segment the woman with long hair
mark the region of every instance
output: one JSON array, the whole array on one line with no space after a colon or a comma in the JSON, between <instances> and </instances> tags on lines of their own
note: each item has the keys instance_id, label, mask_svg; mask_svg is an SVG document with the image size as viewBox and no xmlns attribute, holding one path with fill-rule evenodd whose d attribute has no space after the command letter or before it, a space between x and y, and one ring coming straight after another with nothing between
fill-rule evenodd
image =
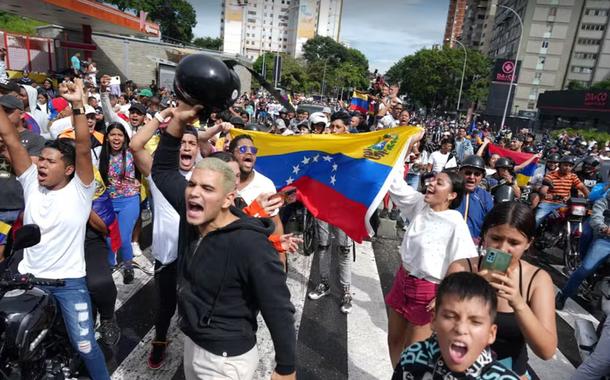
<instances>
[{"instance_id":1,"label":"woman with long hair","mask_svg":"<svg viewBox=\"0 0 610 380\"><path fill-rule=\"evenodd\" d=\"M406 184L402 177L396 176L390 187L389 192L393 202L397 205L402 215L410 221L400 248L401 265L397 272L392 288L385 300L389 307L388 326L388 343L392 365L395 367L404 348L418 341L427 339L432 333L430 326L436 290L450 264L458 258L473 257L477 255L476 248L472 240L467 226L461 214L454 209L460 205L464 189L464 180L456 172L442 172L435 175L434 179L427 185L424 195Z\"/></svg>"},{"instance_id":2,"label":"woman with long hair","mask_svg":"<svg viewBox=\"0 0 610 380\"><path fill-rule=\"evenodd\" d=\"M123 280L125 284L131 283L135 277L132 265L133 254L131 242L132 233L140 212L140 174L134 162L133 155L129 148L130 139L123 125L115 122L110 124L105 135L99 162L99 170L103 180L108 189L114 209L117 214L121 238L121 247L119 251L122 260L123 272ZM116 258L111 254L111 263L116 264Z\"/></svg>"},{"instance_id":3,"label":"woman with long hair","mask_svg":"<svg viewBox=\"0 0 610 380\"><path fill-rule=\"evenodd\" d=\"M540 268L523 260L523 256L533 241L536 228L534 216L530 208L521 202L513 201L498 204L486 215L482 228L482 248L493 248L510 254L512 258L507 273L491 272L480 268L485 256L459 260L451 264L447 274L460 271L477 272L485 277L497 291L498 299L498 310L496 321L498 327L496 340L491 347L503 364L517 373L524 379L528 378L527 371L528 356L527 351L528 344L536 355L545 360L551 359L557 349L557 333L556 326L553 282L549 274Z\"/></svg>"}]
</instances>

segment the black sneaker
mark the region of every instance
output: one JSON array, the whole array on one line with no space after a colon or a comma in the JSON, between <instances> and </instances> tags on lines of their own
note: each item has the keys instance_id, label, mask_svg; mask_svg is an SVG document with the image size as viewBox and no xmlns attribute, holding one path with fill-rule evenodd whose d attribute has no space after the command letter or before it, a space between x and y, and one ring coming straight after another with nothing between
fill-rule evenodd
<instances>
[{"instance_id":1,"label":"black sneaker","mask_svg":"<svg viewBox=\"0 0 610 380\"><path fill-rule=\"evenodd\" d=\"M563 310L564 306L565 306L566 298L564 295L561 291L558 291L555 298L555 306L557 310Z\"/></svg>"},{"instance_id":2,"label":"black sneaker","mask_svg":"<svg viewBox=\"0 0 610 380\"><path fill-rule=\"evenodd\" d=\"M162 367L164 363L165 357L165 353L169 342L165 341L152 341L152 348L148 358L148 367L152 369L158 369Z\"/></svg>"},{"instance_id":3,"label":"black sneaker","mask_svg":"<svg viewBox=\"0 0 610 380\"><path fill-rule=\"evenodd\" d=\"M100 333L101 337L103 343L109 346L112 346L117 344L121 337L121 331L117 323L115 318L110 319L100 319L100 325L97 331Z\"/></svg>"},{"instance_id":4,"label":"black sneaker","mask_svg":"<svg viewBox=\"0 0 610 380\"><path fill-rule=\"evenodd\" d=\"M340 308L341 312L345 314L349 314L351 312L352 308L352 298L351 294L348 289L344 294L342 299Z\"/></svg>"},{"instance_id":5,"label":"black sneaker","mask_svg":"<svg viewBox=\"0 0 610 380\"><path fill-rule=\"evenodd\" d=\"M134 272L133 268L127 268L123 269L123 283L126 284L131 284L134 280Z\"/></svg>"},{"instance_id":6,"label":"black sneaker","mask_svg":"<svg viewBox=\"0 0 610 380\"><path fill-rule=\"evenodd\" d=\"M325 282L323 281L312 291L308 294L308 297L312 300L317 300L329 294L330 294L330 289L329 285Z\"/></svg>"},{"instance_id":7,"label":"black sneaker","mask_svg":"<svg viewBox=\"0 0 610 380\"><path fill-rule=\"evenodd\" d=\"M389 214L388 210L384 208L379 214L379 218L388 218L388 214Z\"/></svg>"}]
</instances>

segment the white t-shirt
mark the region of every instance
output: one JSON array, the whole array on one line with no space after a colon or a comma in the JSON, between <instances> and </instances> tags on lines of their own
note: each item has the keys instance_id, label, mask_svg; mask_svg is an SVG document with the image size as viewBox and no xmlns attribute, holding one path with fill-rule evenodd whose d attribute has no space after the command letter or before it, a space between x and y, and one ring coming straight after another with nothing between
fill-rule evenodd
<instances>
[{"instance_id":1,"label":"white t-shirt","mask_svg":"<svg viewBox=\"0 0 610 380\"><path fill-rule=\"evenodd\" d=\"M150 174L147 179L152 195L153 212L154 218L153 222L152 245L152 254L154 258L163 264L168 264L176 260L177 256L178 242L178 236L176 228L180 223L180 217L178 213L170 203L166 199L157 187L154 182Z\"/></svg>"},{"instance_id":2,"label":"white t-shirt","mask_svg":"<svg viewBox=\"0 0 610 380\"><path fill-rule=\"evenodd\" d=\"M242 197L249 206L260 194L265 193L269 193L276 194L276 188L273 182L268 178L262 174L257 172L254 170L254 177L250 183L245 187L238 192L240 197ZM271 216L275 216L280 210L276 210Z\"/></svg>"},{"instance_id":3,"label":"white t-shirt","mask_svg":"<svg viewBox=\"0 0 610 380\"><path fill-rule=\"evenodd\" d=\"M439 173L444 169L453 168L457 167L457 162L455 156L451 158L451 160L447 163L450 153L443 154L439 151L434 151L436 152L431 153L428 160L428 164L432 164L432 171L435 173Z\"/></svg>"},{"instance_id":4,"label":"white t-shirt","mask_svg":"<svg viewBox=\"0 0 610 380\"><path fill-rule=\"evenodd\" d=\"M462 216L458 211L450 209L438 212L432 210L424 200L424 195L407 185L402 177L396 176L390 186L389 192L393 202L410 222L403 239L400 249L402 264L405 270L414 277L421 278L437 284L443 279L449 266L453 261L464 258L474 257L478 255L467 225Z\"/></svg>"},{"instance_id":5,"label":"white t-shirt","mask_svg":"<svg viewBox=\"0 0 610 380\"><path fill-rule=\"evenodd\" d=\"M85 277L86 273L84 255L85 230L92 206L92 202L96 187L94 181L87 185L83 184L77 175L63 188L59 190L49 190L39 185L37 177L37 169L35 165L31 165L18 179L23 186L25 202L24 224L36 224L40 227L41 235L40 243L24 250L24 256L18 267L20 273L30 273L37 277L55 279L78 278Z\"/></svg>"}]
</instances>

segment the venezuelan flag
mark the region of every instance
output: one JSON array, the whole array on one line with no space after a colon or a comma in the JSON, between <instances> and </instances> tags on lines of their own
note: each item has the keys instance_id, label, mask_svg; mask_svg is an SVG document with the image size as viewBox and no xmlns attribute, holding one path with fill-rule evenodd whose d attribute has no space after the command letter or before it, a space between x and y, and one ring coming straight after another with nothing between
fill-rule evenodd
<instances>
[{"instance_id":1,"label":"venezuelan flag","mask_svg":"<svg viewBox=\"0 0 610 380\"><path fill-rule=\"evenodd\" d=\"M415 127L402 127L388 130L357 134L280 136L266 133L231 129L232 138L243 133L251 136L258 151L255 167L257 171L270 178L278 189L288 186L296 187L304 204L314 216L342 229L349 237L359 242L373 234L369 219L384 196L390 184L393 172L402 168L409 139L422 130Z\"/></svg>"},{"instance_id":2,"label":"venezuelan flag","mask_svg":"<svg viewBox=\"0 0 610 380\"><path fill-rule=\"evenodd\" d=\"M1 221L0 222L0 244L5 244L7 240L10 229L11 229L11 225L8 224Z\"/></svg>"},{"instance_id":3,"label":"venezuelan flag","mask_svg":"<svg viewBox=\"0 0 610 380\"><path fill-rule=\"evenodd\" d=\"M358 111L365 115L368 113L369 109L368 94L358 91L354 91L351 100L350 104L349 109L354 111Z\"/></svg>"},{"instance_id":4,"label":"venezuelan flag","mask_svg":"<svg viewBox=\"0 0 610 380\"><path fill-rule=\"evenodd\" d=\"M532 158L534 154L513 151L506 149L494 144L489 144L488 148L489 154L497 154L503 157L511 158L517 166L528 160ZM533 161L517 173L517 182L519 186L526 186L529 181L530 177L535 173L537 167L538 159L536 157Z\"/></svg>"}]
</instances>

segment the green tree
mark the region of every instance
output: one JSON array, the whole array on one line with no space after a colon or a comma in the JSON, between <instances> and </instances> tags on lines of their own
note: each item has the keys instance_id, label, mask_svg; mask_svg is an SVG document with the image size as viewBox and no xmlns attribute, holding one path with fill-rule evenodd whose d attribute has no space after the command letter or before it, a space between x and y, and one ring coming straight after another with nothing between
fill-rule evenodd
<instances>
[{"instance_id":1,"label":"green tree","mask_svg":"<svg viewBox=\"0 0 610 380\"><path fill-rule=\"evenodd\" d=\"M610 90L610 79L605 79L605 80L595 83L590 87L591 89L602 90ZM583 87L579 89L586 89L585 87L581 85Z\"/></svg>"},{"instance_id":2,"label":"green tree","mask_svg":"<svg viewBox=\"0 0 610 380\"><path fill-rule=\"evenodd\" d=\"M577 81L571 80L566 87L567 90L582 90L587 89L587 85L586 87L581 81Z\"/></svg>"},{"instance_id":3,"label":"green tree","mask_svg":"<svg viewBox=\"0 0 610 380\"><path fill-rule=\"evenodd\" d=\"M192 28L196 25L196 12L190 3L186 0L106 0L110 3L115 5L122 11L129 9L139 12L141 10L149 13L149 17L154 21L160 24L162 36L185 43L189 43L193 38Z\"/></svg>"},{"instance_id":4,"label":"green tree","mask_svg":"<svg viewBox=\"0 0 610 380\"><path fill-rule=\"evenodd\" d=\"M282 60L282 70L280 83L281 87L285 88L291 91L300 92L306 91L306 88L309 82L309 79L303 63L286 54L281 54ZM264 59L265 67L265 77L267 81L272 82L276 54L268 52L258 57L253 66L254 70L259 73L262 73L263 61Z\"/></svg>"},{"instance_id":5,"label":"green tree","mask_svg":"<svg viewBox=\"0 0 610 380\"><path fill-rule=\"evenodd\" d=\"M464 59L464 50L458 49L442 48L444 49L422 49L414 54L403 58L389 69L386 75L392 82L402 82L401 92L406 93L417 103L429 109L439 107L453 111L458 97ZM491 60L479 52L468 49L462 97L465 101L476 102L485 98L488 92L491 66Z\"/></svg>"},{"instance_id":6,"label":"green tree","mask_svg":"<svg viewBox=\"0 0 610 380\"><path fill-rule=\"evenodd\" d=\"M214 50L221 50L223 44L223 40L220 38L203 37L193 38L192 44L200 48Z\"/></svg>"}]
</instances>

